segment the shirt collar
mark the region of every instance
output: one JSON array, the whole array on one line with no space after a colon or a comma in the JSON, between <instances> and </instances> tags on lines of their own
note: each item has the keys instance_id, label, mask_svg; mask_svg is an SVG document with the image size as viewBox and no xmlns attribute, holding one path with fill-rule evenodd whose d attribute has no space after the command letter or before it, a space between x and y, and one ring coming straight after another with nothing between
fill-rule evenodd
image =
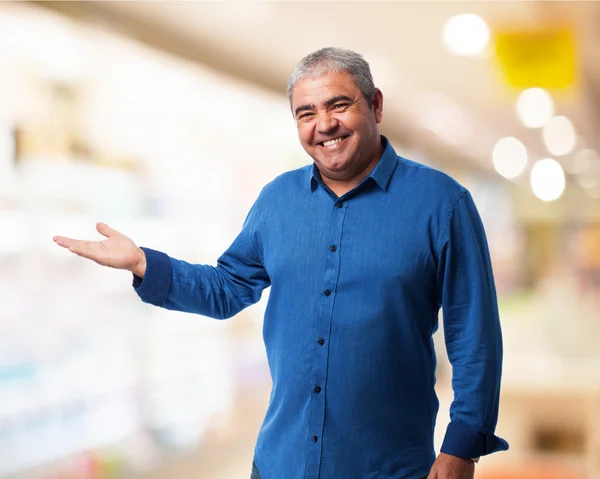
<instances>
[{"instance_id":1,"label":"shirt collar","mask_svg":"<svg viewBox=\"0 0 600 479\"><path fill-rule=\"evenodd\" d=\"M390 142L385 136L381 135L381 141L385 148L382 157L376 166L367 178L371 178L383 191L387 191L388 186L392 175L397 165L397 155ZM322 179L319 171L315 163L313 163L312 167L307 168L307 173L309 184L311 191L314 191L318 183L322 183Z\"/></svg>"}]
</instances>

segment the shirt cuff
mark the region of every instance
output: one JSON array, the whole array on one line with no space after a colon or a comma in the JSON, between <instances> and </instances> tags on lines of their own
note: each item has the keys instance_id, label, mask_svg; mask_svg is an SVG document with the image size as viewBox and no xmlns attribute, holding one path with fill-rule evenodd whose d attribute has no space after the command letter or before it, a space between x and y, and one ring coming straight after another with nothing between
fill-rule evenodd
<instances>
[{"instance_id":1,"label":"shirt cuff","mask_svg":"<svg viewBox=\"0 0 600 479\"><path fill-rule=\"evenodd\" d=\"M144 279L134 274L132 285L142 301L157 306L162 306L165 302L171 289L172 277L172 267L169 256L164 253L147 248L142 247L146 258L146 269Z\"/></svg>"},{"instance_id":2,"label":"shirt cuff","mask_svg":"<svg viewBox=\"0 0 600 479\"><path fill-rule=\"evenodd\" d=\"M508 450L509 446L505 440L494 435L491 431L458 421L452 421L448 426L444 440L440 452L468 459L480 457L494 452Z\"/></svg>"}]
</instances>

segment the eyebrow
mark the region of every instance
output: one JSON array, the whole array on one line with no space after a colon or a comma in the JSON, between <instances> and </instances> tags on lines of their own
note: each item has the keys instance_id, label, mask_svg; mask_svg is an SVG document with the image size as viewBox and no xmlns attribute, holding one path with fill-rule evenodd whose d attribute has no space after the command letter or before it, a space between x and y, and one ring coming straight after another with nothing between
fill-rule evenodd
<instances>
[{"instance_id":1,"label":"eyebrow","mask_svg":"<svg viewBox=\"0 0 600 479\"><path fill-rule=\"evenodd\" d=\"M338 95L324 102L325 107L329 108L331 106L336 103L340 101L345 101L352 102L353 99L345 95ZM295 110L296 117L300 112L313 109L316 107L312 104L307 104L299 106Z\"/></svg>"}]
</instances>

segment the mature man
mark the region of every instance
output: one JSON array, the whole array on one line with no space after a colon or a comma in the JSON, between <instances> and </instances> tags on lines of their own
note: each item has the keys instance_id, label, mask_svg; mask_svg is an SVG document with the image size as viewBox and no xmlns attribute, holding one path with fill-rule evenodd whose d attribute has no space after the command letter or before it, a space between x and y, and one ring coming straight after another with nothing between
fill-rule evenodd
<instances>
[{"instance_id":1,"label":"mature man","mask_svg":"<svg viewBox=\"0 0 600 479\"><path fill-rule=\"evenodd\" d=\"M397 156L388 140L378 133L384 107L381 91L374 86L368 63L358 53L329 47L304 57L289 77L288 94L300 141L315 164L279 176L265 187L250 211L239 235L214 266L189 264L148 248L138 248L131 239L101 223L96 229L109 239L96 243L55 236L57 244L103 265L133 271L133 286L142 300L156 306L226 319L258 301L264 288L272 286L264 321L264 337L273 384L269 407L256 444L252 479L472 479L478 457L509 448L507 443L493 434L497 420L502 360L502 343L494 282L484 230L469 191L443 173ZM451 420L437 460L432 441L439 401L434 391L436 359L431 335L437 330L440 306L444 313L445 339L453 370L454 401L451 406Z\"/></svg>"}]
</instances>

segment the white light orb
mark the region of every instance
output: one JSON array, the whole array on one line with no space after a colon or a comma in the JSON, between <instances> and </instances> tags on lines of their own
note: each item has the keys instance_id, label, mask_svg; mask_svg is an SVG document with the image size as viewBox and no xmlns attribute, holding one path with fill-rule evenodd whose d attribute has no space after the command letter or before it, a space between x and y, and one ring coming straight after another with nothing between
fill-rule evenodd
<instances>
[{"instance_id":1,"label":"white light orb","mask_svg":"<svg viewBox=\"0 0 600 479\"><path fill-rule=\"evenodd\" d=\"M531 171L530 182L532 190L536 197L543 201L548 202L556 200L563 194L565 187L565 177L564 172L560 164L554 159L547 158L536 162Z\"/></svg>"},{"instance_id":2,"label":"white light orb","mask_svg":"<svg viewBox=\"0 0 600 479\"><path fill-rule=\"evenodd\" d=\"M493 164L497 172L504 177L509 179L518 177L524 170L527 164L528 155L526 147L517 139L513 137L505 137L498 141L494 148L492 155Z\"/></svg>"},{"instance_id":3,"label":"white light orb","mask_svg":"<svg viewBox=\"0 0 600 479\"><path fill-rule=\"evenodd\" d=\"M463 56L469 56L478 54L483 52L489 42L490 36L490 31L488 26L484 20L478 15L471 13L466 13L453 16L445 23L442 33L442 41L446 48L453 54Z\"/></svg>"},{"instance_id":4,"label":"white light orb","mask_svg":"<svg viewBox=\"0 0 600 479\"><path fill-rule=\"evenodd\" d=\"M521 93L517 101L517 112L520 120L527 128L539 128L548 123L554 114L554 103L549 93L545 90L541 88L530 88Z\"/></svg>"},{"instance_id":5,"label":"white light orb","mask_svg":"<svg viewBox=\"0 0 600 479\"><path fill-rule=\"evenodd\" d=\"M543 136L544 142L548 150L552 155L559 156L565 155L569 153L574 149L576 142L576 136L574 127L571 121L566 116L555 116L543 127Z\"/></svg>"}]
</instances>

